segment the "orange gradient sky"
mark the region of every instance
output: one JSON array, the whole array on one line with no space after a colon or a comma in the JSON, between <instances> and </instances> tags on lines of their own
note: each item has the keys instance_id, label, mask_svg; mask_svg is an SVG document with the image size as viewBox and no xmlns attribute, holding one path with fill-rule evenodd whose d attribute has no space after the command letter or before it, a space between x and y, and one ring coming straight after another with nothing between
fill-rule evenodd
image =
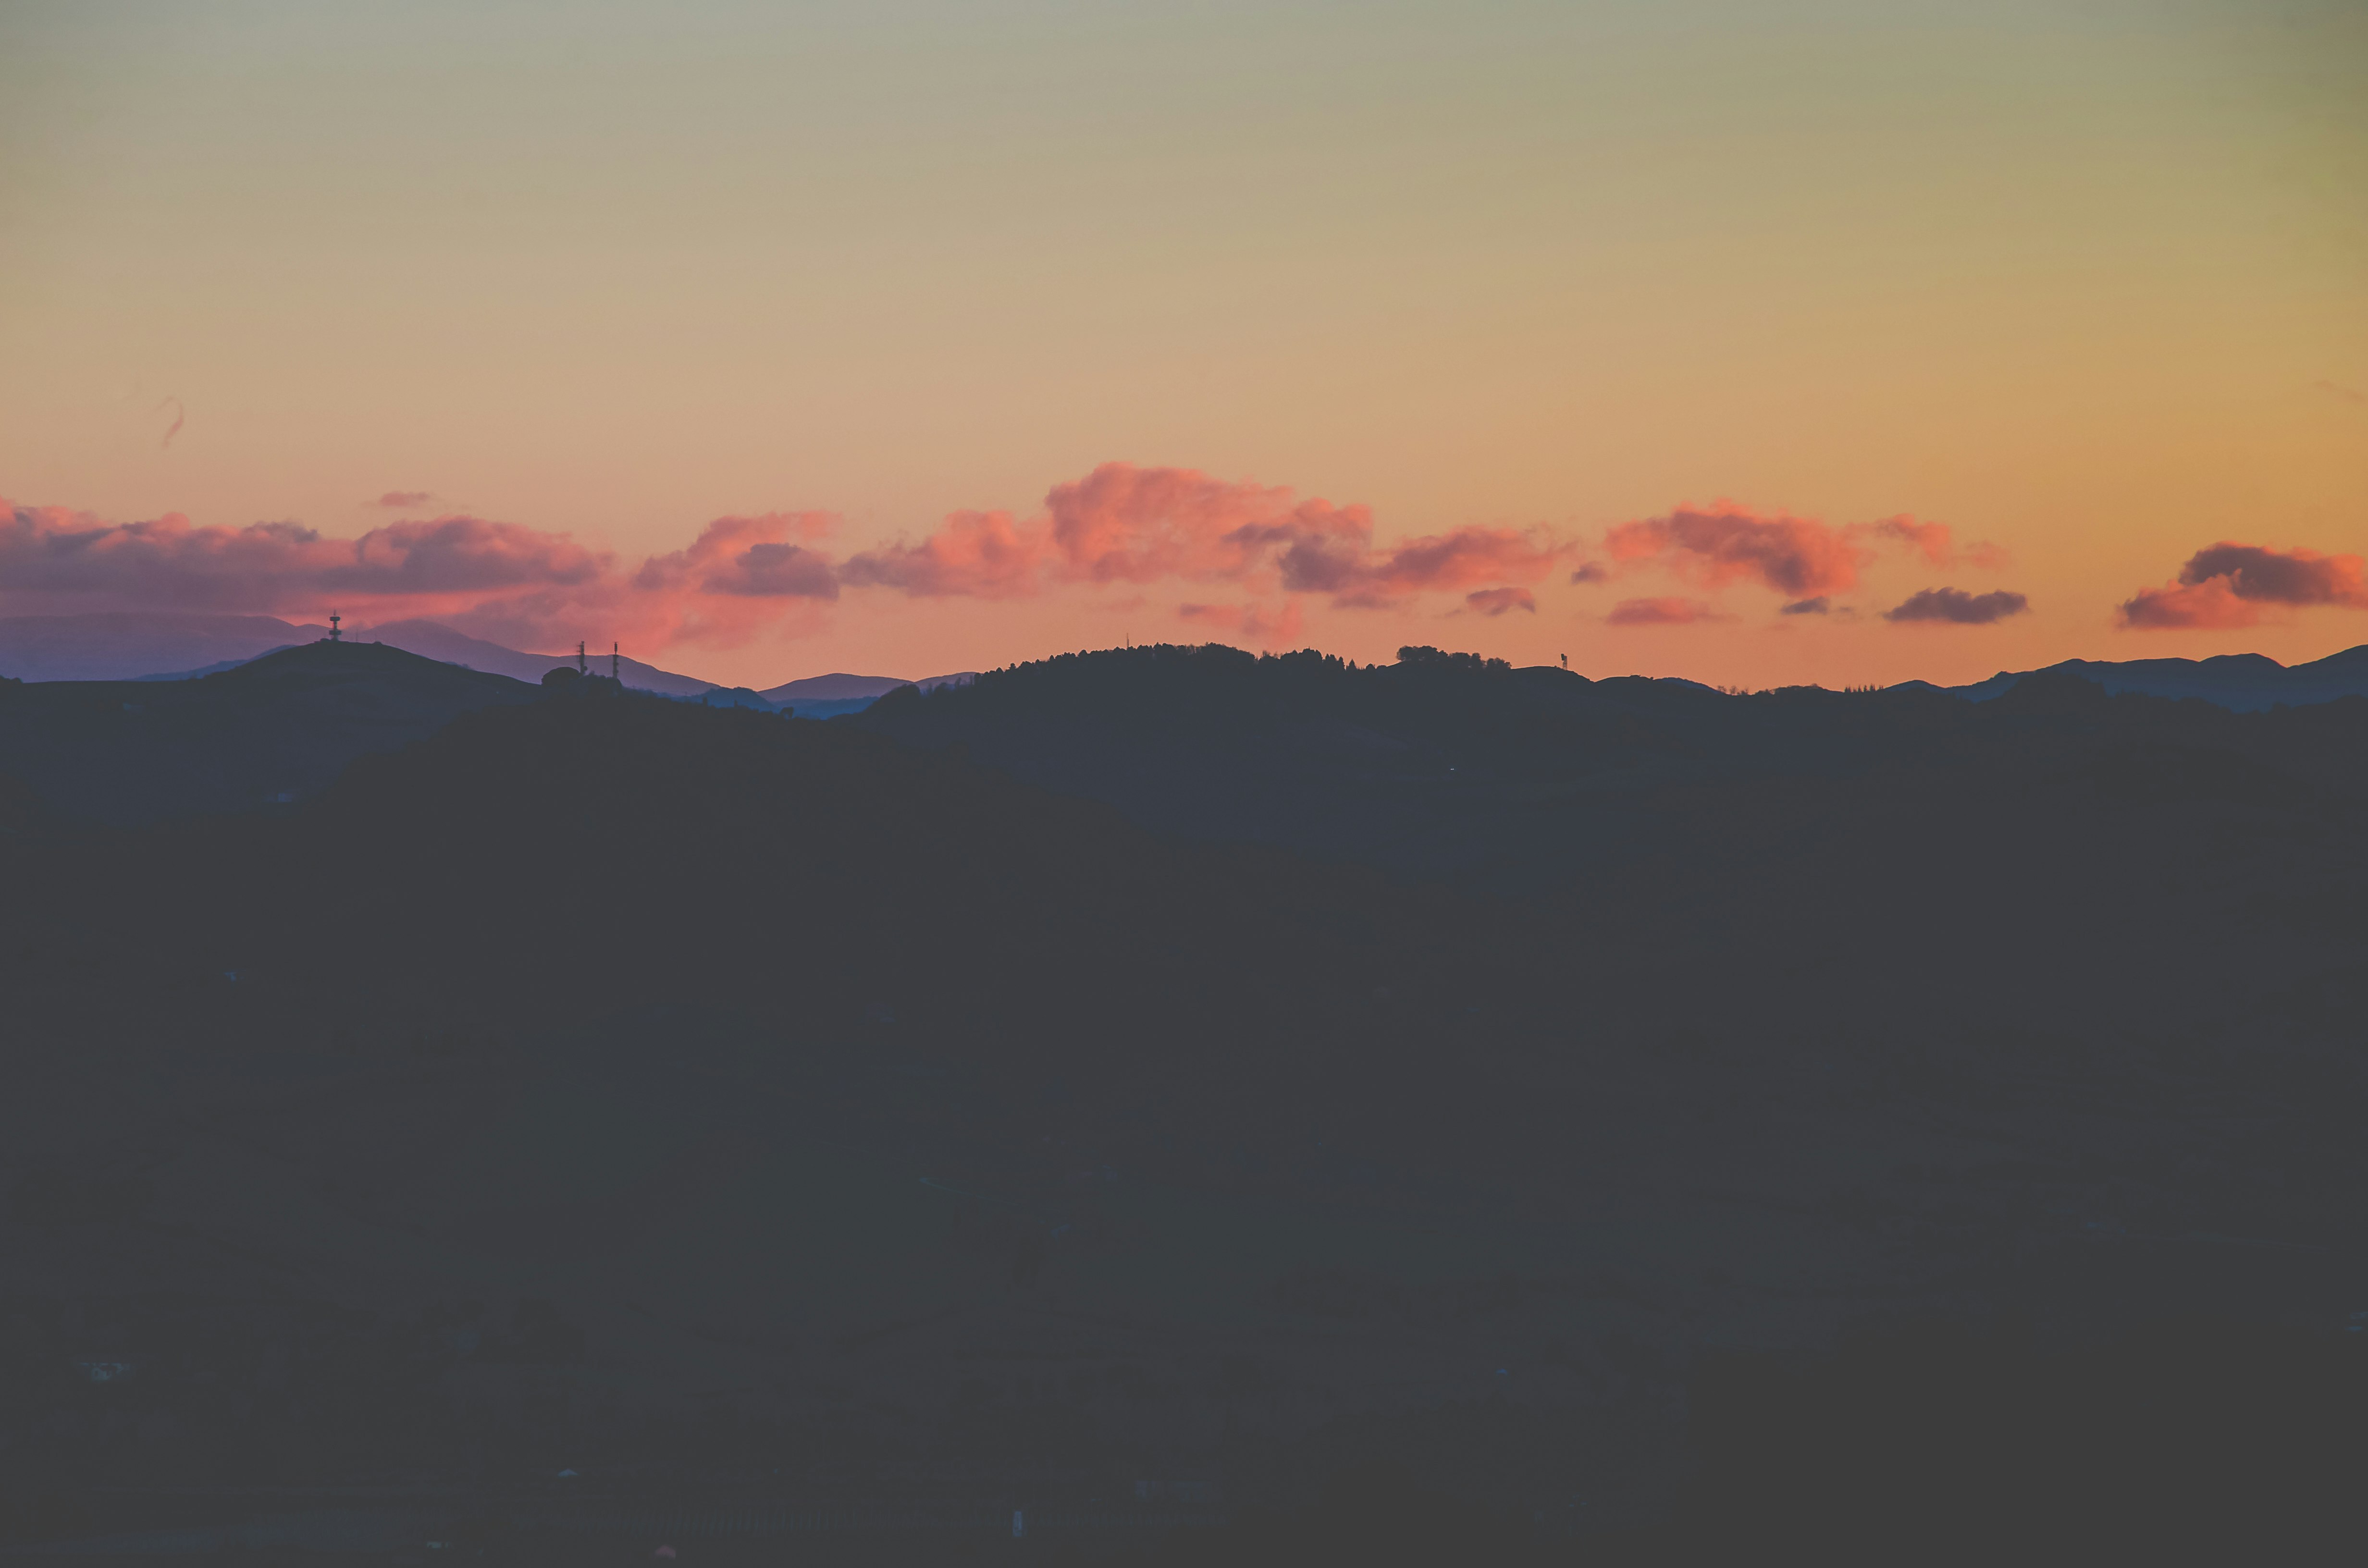
<instances>
[{"instance_id":1,"label":"orange gradient sky","mask_svg":"<svg viewBox=\"0 0 2368 1568\"><path fill-rule=\"evenodd\" d=\"M754 687L837 668L918 676L1127 641L1219 640L1386 659L1403 642L1738 685L1964 680L2057 660L2259 651L2294 663L2367 640L2368 373L2368 6L2331 0L1304 3L877 0L869 4L20 4L0 12L0 614L163 605L392 619L416 612L550 648L617 636L652 663ZM1987 624L1884 615L1942 587ZM2118 613L2198 561L2169 610Z\"/></svg>"}]
</instances>

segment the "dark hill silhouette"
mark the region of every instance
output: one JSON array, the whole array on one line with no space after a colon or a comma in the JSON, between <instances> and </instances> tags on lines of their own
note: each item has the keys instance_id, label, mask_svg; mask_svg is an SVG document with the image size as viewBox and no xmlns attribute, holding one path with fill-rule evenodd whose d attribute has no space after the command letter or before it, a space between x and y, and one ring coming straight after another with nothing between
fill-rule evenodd
<instances>
[{"instance_id":1,"label":"dark hill silhouette","mask_svg":"<svg viewBox=\"0 0 2368 1568\"><path fill-rule=\"evenodd\" d=\"M1981 683L1952 688L1955 695L1977 700L1990 699L2035 675L2070 674L2101 687L2110 693L2128 692L2175 699L2195 698L2237 711L2256 711L2280 705L2295 706L2368 696L2368 644L2290 667L2258 653L2222 655L2201 660L2158 659L2116 662L2069 660L2036 672L2002 672Z\"/></svg>"},{"instance_id":2,"label":"dark hill silhouette","mask_svg":"<svg viewBox=\"0 0 2368 1568\"><path fill-rule=\"evenodd\" d=\"M2317 1442L2368 1297L2361 1006L2368 997L2368 702L2244 714L2038 677L1988 704L1918 692L1725 694L1415 652L1394 666L1148 649L1031 665L831 724L559 687L464 713L282 812L186 818L126 832L35 817L0 838L0 986L10 1000L0 1140L6 1427L17 1535L99 1534L139 1486L433 1479L556 1562L582 1545L553 1518L666 1517L684 1498L1000 1517L1148 1516L1209 1495L1235 1519L1205 1561L1298 1561L1441 1540L1500 1562L1532 1545L1695 1560L1896 1561L1903 1497L1989 1532L2214 1528L2324 1531L2361 1457L2356 1420ZM1334 801L1383 864L1404 824L1520 894L1486 897L1356 862L1145 828L1146 775L1193 763L1225 811L1311 835ZM293 653L233 678L291 701L328 676ZM1125 783L1106 803L1034 784L992 754L1003 744L1046 777ZM1544 873L1502 876L1527 843Z\"/></svg>"},{"instance_id":3,"label":"dark hill silhouette","mask_svg":"<svg viewBox=\"0 0 2368 1568\"><path fill-rule=\"evenodd\" d=\"M370 627L353 633L356 638L375 641L438 660L528 681L537 680L543 670L558 663L574 664L576 656L572 650L554 653L525 653L462 634L432 620L410 619ZM681 699L695 698L715 684L702 678L660 669L630 656L617 659L619 676L625 687ZM605 676L610 668L610 654L594 652L589 660Z\"/></svg>"},{"instance_id":4,"label":"dark hill silhouette","mask_svg":"<svg viewBox=\"0 0 2368 1568\"><path fill-rule=\"evenodd\" d=\"M1252 841L1501 890L1533 892L1655 856L1686 853L1696 814L1671 805L1715 799L1748 815L1772 800L1828 792L1834 803L1893 789L1901 776L1957 789L2053 779L2066 771L2106 767L2131 748L2238 753L2317 788L2341 788L2358 777L2363 699L2348 699L2284 717L2104 692L2071 671L2043 672L1993 702L1971 703L1925 687L1845 693L1805 687L1731 696L1680 680L1603 679L1407 649L1394 665L1361 666L1314 653L1256 657L1229 648L1159 646L1062 657L982 675L973 684L927 694L894 692L850 723L924 747L962 744L972 756L1050 790L1110 802L1146 826L1201 838Z\"/></svg>"},{"instance_id":5,"label":"dark hill silhouette","mask_svg":"<svg viewBox=\"0 0 2368 1568\"><path fill-rule=\"evenodd\" d=\"M133 680L158 671L187 670L237 662L326 635L326 626L296 625L271 617L165 612L104 612L64 616L0 617L0 674L29 681Z\"/></svg>"},{"instance_id":6,"label":"dark hill silhouette","mask_svg":"<svg viewBox=\"0 0 2368 1568\"><path fill-rule=\"evenodd\" d=\"M306 644L327 636L326 626L293 624L269 617L165 612L0 618L0 674L39 682L112 680L176 681L214 674L283 647ZM345 631L348 643L377 642L439 661L532 683L552 665L575 654L525 653L461 633L436 621L414 619ZM715 684L623 658L619 670L628 687L693 699Z\"/></svg>"},{"instance_id":7,"label":"dark hill silhouette","mask_svg":"<svg viewBox=\"0 0 2368 1568\"><path fill-rule=\"evenodd\" d=\"M184 682L43 682L0 687L0 772L18 778L61 815L125 825L181 813L258 809L308 797L328 784L357 756L432 735L461 711L534 699L536 688L500 676L472 672L377 644L320 642L283 650L213 675Z\"/></svg>"}]
</instances>

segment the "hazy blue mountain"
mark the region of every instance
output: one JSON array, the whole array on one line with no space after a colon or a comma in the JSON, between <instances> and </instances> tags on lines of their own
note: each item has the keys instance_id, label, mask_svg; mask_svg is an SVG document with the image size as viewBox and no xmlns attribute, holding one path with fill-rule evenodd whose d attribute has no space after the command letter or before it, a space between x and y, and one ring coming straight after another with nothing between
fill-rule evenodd
<instances>
[{"instance_id":1,"label":"hazy blue mountain","mask_svg":"<svg viewBox=\"0 0 2368 1568\"><path fill-rule=\"evenodd\" d=\"M966 683L976 678L976 672L962 672L914 680L905 678L837 673L794 680L759 693L775 705L792 704L803 714L816 705L834 704L834 711L853 711L900 687L913 685L927 692L943 685Z\"/></svg>"},{"instance_id":2,"label":"hazy blue mountain","mask_svg":"<svg viewBox=\"0 0 2368 1568\"><path fill-rule=\"evenodd\" d=\"M575 664L575 651L548 653L521 652L463 634L431 619L412 619L376 626L350 633L352 640L378 642L443 662L533 682L553 666ZM619 676L625 687L680 698L697 698L717 687L714 681L662 670L628 656L616 659ZM587 658L598 673L609 673L609 653L587 649Z\"/></svg>"},{"instance_id":3,"label":"hazy blue mountain","mask_svg":"<svg viewBox=\"0 0 2368 1568\"><path fill-rule=\"evenodd\" d=\"M282 647L326 635L326 627L293 624L272 617L165 612L0 617L0 674L28 681L141 679L159 672L222 669Z\"/></svg>"},{"instance_id":4,"label":"hazy blue mountain","mask_svg":"<svg viewBox=\"0 0 2368 1568\"><path fill-rule=\"evenodd\" d=\"M0 674L29 681L132 680L159 682L196 678L221 672L286 647L322 640L329 629L260 616L105 613L71 616L0 618ZM532 683L555 665L575 663L575 653L523 652L461 633L435 620L414 619L365 628L349 625L343 630L347 643L379 642L433 660ZM617 660L619 675L626 687L690 699L716 688L715 681L655 668L629 656ZM607 654L591 654L604 674Z\"/></svg>"},{"instance_id":5,"label":"hazy blue mountain","mask_svg":"<svg viewBox=\"0 0 2368 1568\"><path fill-rule=\"evenodd\" d=\"M180 681L195 679L237 668L245 664L252 662L252 658L232 658L191 669L151 674L133 677L137 681L146 683ZM283 650L279 647L251 657L262 657ZM302 644L290 643L284 646L298 646Z\"/></svg>"}]
</instances>

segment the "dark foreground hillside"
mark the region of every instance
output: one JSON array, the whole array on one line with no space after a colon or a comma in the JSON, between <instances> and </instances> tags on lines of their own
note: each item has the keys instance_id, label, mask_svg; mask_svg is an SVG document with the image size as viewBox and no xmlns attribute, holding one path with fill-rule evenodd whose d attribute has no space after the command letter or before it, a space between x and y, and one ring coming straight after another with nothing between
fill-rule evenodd
<instances>
[{"instance_id":1,"label":"dark foreground hillside","mask_svg":"<svg viewBox=\"0 0 2368 1568\"><path fill-rule=\"evenodd\" d=\"M1983 795L2003 787L2044 792L2043 808L2158 804L2175 800L2273 806L2318 791L2356 792L2368 763L2368 697L2259 713L2133 694L2118 699L2067 669L2031 674L1996 699L1975 703L1925 686L1850 693L1798 687L1736 697L1679 679L1588 679L1570 672L1407 648L1395 665L1363 666L1313 653L1258 657L1228 648L1158 646L1066 656L989 673L962 687L894 693L850 722L924 749L960 744L975 759L1058 792L1108 801L1146 825L1199 838L1255 841L1473 886L1530 894L1659 857L1693 855L1700 824L1686 812L1707 794L1754 815L1770 800L1809 800L1835 818L1865 797ZM1761 836L1746 854L1785 854L1787 843ZM1952 834L1925 835L1944 853Z\"/></svg>"},{"instance_id":2,"label":"dark foreground hillside","mask_svg":"<svg viewBox=\"0 0 2368 1568\"><path fill-rule=\"evenodd\" d=\"M504 676L438 663L380 644L324 642L279 650L213 675L185 681L0 681L0 774L18 779L62 816L128 826L188 813L253 811L290 803L325 788L358 756L388 750L434 733L461 711L533 700L538 687Z\"/></svg>"},{"instance_id":3,"label":"dark foreground hillside","mask_svg":"<svg viewBox=\"0 0 2368 1568\"><path fill-rule=\"evenodd\" d=\"M2024 1556L2036 1530L2086 1557L2281 1555L2357 1520L2368 1153L2361 1146L2368 702L2239 716L2034 681L1981 707L1909 694L1754 697L1576 686L1567 727L1523 719L1537 673L1419 661L1402 674L1286 664L1315 714L1139 695L1082 719L1048 698L1004 722L1087 753L1207 752L1210 809L1250 810L1227 778L1294 724L1355 724L1460 776L1369 767L1364 800L1509 853L1524 834L1555 857L1518 898L1145 828L1141 801L1055 795L985 765L982 720L963 754L830 725L593 693L470 713L285 812L100 831L0 794L9 1095L0 1098L0 1468L14 1539L370 1545L427 1560L430 1538L502 1561L1961 1561Z\"/></svg>"}]
</instances>

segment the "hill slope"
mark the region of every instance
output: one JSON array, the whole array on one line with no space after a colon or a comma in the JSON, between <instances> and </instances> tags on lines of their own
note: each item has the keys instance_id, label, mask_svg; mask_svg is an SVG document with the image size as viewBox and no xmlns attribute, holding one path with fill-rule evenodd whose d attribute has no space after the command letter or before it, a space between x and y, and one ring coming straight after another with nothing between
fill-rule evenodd
<instances>
[{"instance_id":1,"label":"hill slope","mask_svg":"<svg viewBox=\"0 0 2368 1568\"><path fill-rule=\"evenodd\" d=\"M2368 697L2368 644L2289 668L2260 654L2221 655L2202 660L2159 659L2120 662L2066 661L2037 672L2002 672L1983 682L1951 689L1957 695L1980 701L1995 698L2033 676L2069 674L2097 684L2110 693L2130 692L2175 699L2195 698L2237 711L2263 710L2277 705L2296 706L2327 702L2349 696Z\"/></svg>"},{"instance_id":2,"label":"hill slope","mask_svg":"<svg viewBox=\"0 0 2368 1568\"><path fill-rule=\"evenodd\" d=\"M2073 1369L2146 1324L2180 1397L2146 1409L2179 1487L2215 1495L2193 1456L2294 1434L2186 1401L2208 1365L2169 1312L2293 1324L2300 1358L2250 1386L2323 1385L2368 1277L2360 933L2368 929L2368 703L2247 715L2037 679L1984 705L1922 692L1741 697L1418 655L1392 669L1170 651L1030 666L963 691L889 699L879 722L1023 740L1078 777L1099 749L1120 781L1199 748L1215 790L1266 767L1311 816L1349 780L1429 843L1585 850L1520 899L1471 898L1355 867L1147 832L1113 808L1045 791L948 746L691 704L548 699L464 713L423 743L371 756L290 812L0 835L0 985L9 999L0 1216L17 1480L336 1484L410 1472L538 1500L563 1466L620 1496L774 1496L772 1471L848 1506L1047 1497L1091 1514L1148 1475L1288 1506L1340 1468L1385 1459L1493 1518L1649 1517L1689 1470L1738 1486L1752 1528L1801 1503L1751 1492L1772 1449L1834 1519L1914 1494L1930 1517L2021 1517L1963 1437L1967 1366L2036 1401L2028 1351L1875 1358L1869 1384L1916 1395L1802 1420L1813 1381L1714 1378L1721 1347L1803 1356L1849 1330L1927 1316L2029 1323ZM2114 1429L2027 1402L1998 1449ZM1862 1478L1866 1432L1928 1462L1911 1494ZM72 1369L104 1355L142 1369L102 1388Z\"/></svg>"},{"instance_id":3,"label":"hill slope","mask_svg":"<svg viewBox=\"0 0 2368 1568\"><path fill-rule=\"evenodd\" d=\"M297 626L271 617L162 613L0 617L0 675L33 682L131 680L160 671L188 670L252 658L281 647L326 636L326 626Z\"/></svg>"},{"instance_id":4,"label":"hill slope","mask_svg":"<svg viewBox=\"0 0 2368 1568\"><path fill-rule=\"evenodd\" d=\"M325 626L295 625L269 617L165 613L0 618L0 674L29 681L177 680L210 675L278 649L318 641L328 634ZM462 634L433 620L412 619L370 628L346 627L347 642L380 642L423 656L534 684L552 666L574 663L575 654L524 653ZM627 687L678 697L696 697L715 684L624 658L620 670Z\"/></svg>"},{"instance_id":5,"label":"hill slope","mask_svg":"<svg viewBox=\"0 0 2368 1568\"><path fill-rule=\"evenodd\" d=\"M469 671L390 647L320 642L289 648L200 678L176 682L46 682L0 687L0 772L23 780L52 811L70 818L126 825L184 813L252 810L309 797L331 782L358 756L393 749L438 732L456 715L480 708L533 700L539 688L496 675Z\"/></svg>"}]
</instances>

